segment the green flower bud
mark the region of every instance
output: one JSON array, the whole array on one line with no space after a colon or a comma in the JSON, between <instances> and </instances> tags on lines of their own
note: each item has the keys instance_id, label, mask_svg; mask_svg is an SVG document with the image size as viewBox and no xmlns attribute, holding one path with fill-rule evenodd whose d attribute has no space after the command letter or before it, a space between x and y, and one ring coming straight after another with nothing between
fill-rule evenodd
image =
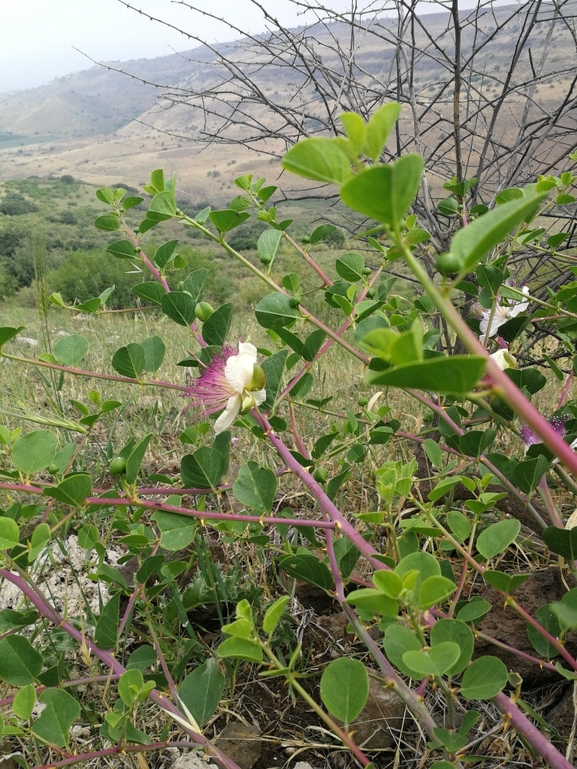
<instances>
[{"instance_id":1,"label":"green flower bud","mask_svg":"<svg viewBox=\"0 0 577 769\"><path fill-rule=\"evenodd\" d=\"M327 470L322 467L317 467L314 471L313 476L314 480L320 483L325 483L327 479L328 475Z\"/></svg>"},{"instance_id":2,"label":"green flower bud","mask_svg":"<svg viewBox=\"0 0 577 769\"><path fill-rule=\"evenodd\" d=\"M450 252L445 252L437 256L435 263L436 269L444 276L446 276L458 273L463 268L463 261L456 255Z\"/></svg>"},{"instance_id":3,"label":"green flower bud","mask_svg":"<svg viewBox=\"0 0 577 769\"><path fill-rule=\"evenodd\" d=\"M368 399L365 397L362 396L358 398L358 402L357 400L359 406L363 407L368 405Z\"/></svg>"},{"instance_id":4,"label":"green flower bud","mask_svg":"<svg viewBox=\"0 0 577 769\"><path fill-rule=\"evenodd\" d=\"M126 469L126 460L122 457L119 456L112 459L109 465L108 470L111 475L118 475L124 473Z\"/></svg>"},{"instance_id":5,"label":"green flower bud","mask_svg":"<svg viewBox=\"0 0 577 769\"><path fill-rule=\"evenodd\" d=\"M195 314L196 318L202 322L206 321L213 314L214 310L212 306L207 302L202 302L196 303L195 310Z\"/></svg>"},{"instance_id":6,"label":"green flower bud","mask_svg":"<svg viewBox=\"0 0 577 769\"><path fill-rule=\"evenodd\" d=\"M374 297L376 293L375 289L371 287L366 292L366 297L369 299L375 298Z\"/></svg>"},{"instance_id":7,"label":"green flower bud","mask_svg":"<svg viewBox=\"0 0 577 769\"><path fill-rule=\"evenodd\" d=\"M289 303L290 307L298 307L301 303L303 298L299 295L295 295L290 298Z\"/></svg>"},{"instance_id":8,"label":"green flower bud","mask_svg":"<svg viewBox=\"0 0 577 769\"><path fill-rule=\"evenodd\" d=\"M247 389L250 391L262 390L265 386L266 382L266 376L264 370L257 364L255 364L253 370L253 376L249 386Z\"/></svg>"}]
</instances>

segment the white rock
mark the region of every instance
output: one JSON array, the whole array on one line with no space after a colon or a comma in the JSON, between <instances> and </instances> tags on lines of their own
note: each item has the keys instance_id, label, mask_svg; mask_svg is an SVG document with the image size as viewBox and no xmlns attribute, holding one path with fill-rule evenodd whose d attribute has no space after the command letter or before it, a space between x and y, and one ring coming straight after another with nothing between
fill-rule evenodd
<instances>
[{"instance_id":1,"label":"white rock","mask_svg":"<svg viewBox=\"0 0 577 769\"><path fill-rule=\"evenodd\" d=\"M16 336L16 341L21 342L19 343L32 347L36 347L39 343L37 339L19 336L17 338Z\"/></svg>"},{"instance_id":2,"label":"white rock","mask_svg":"<svg viewBox=\"0 0 577 769\"><path fill-rule=\"evenodd\" d=\"M199 753L192 753L192 752L184 755L177 759L172 765L172 769L208 769L208 767L214 767L214 763L205 761Z\"/></svg>"}]
</instances>

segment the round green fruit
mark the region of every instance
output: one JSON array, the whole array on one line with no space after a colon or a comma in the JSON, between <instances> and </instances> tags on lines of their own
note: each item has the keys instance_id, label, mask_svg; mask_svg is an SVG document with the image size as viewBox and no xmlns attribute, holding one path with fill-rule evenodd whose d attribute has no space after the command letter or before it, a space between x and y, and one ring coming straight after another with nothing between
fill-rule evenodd
<instances>
[{"instance_id":1,"label":"round green fruit","mask_svg":"<svg viewBox=\"0 0 577 769\"><path fill-rule=\"evenodd\" d=\"M59 466L55 464L51 464L48 468L48 472L52 475L55 475L60 472L60 470Z\"/></svg>"},{"instance_id":2,"label":"round green fruit","mask_svg":"<svg viewBox=\"0 0 577 769\"><path fill-rule=\"evenodd\" d=\"M375 289L371 287L366 292L366 296L369 300L370 299L374 298L376 293Z\"/></svg>"},{"instance_id":3,"label":"round green fruit","mask_svg":"<svg viewBox=\"0 0 577 769\"><path fill-rule=\"evenodd\" d=\"M126 460L122 457L119 456L112 459L109 465L108 471L112 475L118 475L124 473L126 469Z\"/></svg>"},{"instance_id":4,"label":"round green fruit","mask_svg":"<svg viewBox=\"0 0 577 769\"><path fill-rule=\"evenodd\" d=\"M362 397L359 397L357 402L359 406L363 407L368 405L368 400L366 397L360 396Z\"/></svg>"},{"instance_id":5,"label":"round green fruit","mask_svg":"<svg viewBox=\"0 0 577 769\"><path fill-rule=\"evenodd\" d=\"M458 273L463 267L463 261L457 256L450 252L445 252L437 256L435 263L436 269L444 276L446 276Z\"/></svg>"},{"instance_id":6,"label":"round green fruit","mask_svg":"<svg viewBox=\"0 0 577 769\"><path fill-rule=\"evenodd\" d=\"M299 295L295 295L290 298L289 303L290 307L296 308L300 305L302 301L302 297Z\"/></svg>"},{"instance_id":7,"label":"round green fruit","mask_svg":"<svg viewBox=\"0 0 577 769\"><path fill-rule=\"evenodd\" d=\"M328 475L327 470L322 467L317 467L314 471L313 476L314 480L320 483L325 483L327 479Z\"/></svg>"},{"instance_id":8,"label":"round green fruit","mask_svg":"<svg viewBox=\"0 0 577 769\"><path fill-rule=\"evenodd\" d=\"M207 302L202 302L196 303L195 310L195 314L196 318L202 322L204 322L213 314L214 310L212 306Z\"/></svg>"}]
</instances>

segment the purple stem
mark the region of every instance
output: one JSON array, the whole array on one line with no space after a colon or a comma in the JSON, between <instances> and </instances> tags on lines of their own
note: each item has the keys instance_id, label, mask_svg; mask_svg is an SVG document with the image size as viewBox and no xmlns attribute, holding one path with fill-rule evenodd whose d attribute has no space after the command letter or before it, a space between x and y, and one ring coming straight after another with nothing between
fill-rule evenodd
<instances>
[{"instance_id":1,"label":"purple stem","mask_svg":"<svg viewBox=\"0 0 577 769\"><path fill-rule=\"evenodd\" d=\"M119 624L118 631L118 636L121 637L135 602L143 586L143 583L138 583L135 587L129 599L122 618ZM157 542L154 546L149 557L153 557L157 552L160 546L160 542Z\"/></svg>"},{"instance_id":2,"label":"purple stem","mask_svg":"<svg viewBox=\"0 0 577 769\"><path fill-rule=\"evenodd\" d=\"M182 740L177 740L173 741L161 742L142 745L121 745L114 747L88 753L78 754L65 759L40 766L33 767L36 769L54 769L58 767L68 766L82 761L86 761L97 758L127 753L131 753L144 752L154 750L161 750L168 747L177 747L186 749L193 747L190 742Z\"/></svg>"},{"instance_id":3,"label":"purple stem","mask_svg":"<svg viewBox=\"0 0 577 769\"><path fill-rule=\"evenodd\" d=\"M165 389L172 389L184 392L190 390L186 386L174 384L158 380L143 380L83 370L66 366L9 354L3 352L0 356L8 359L40 367L44 367L69 373L73 375L107 380L154 387L161 387Z\"/></svg>"},{"instance_id":4,"label":"purple stem","mask_svg":"<svg viewBox=\"0 0 577 769\"><path fill-rule=\"evenodd\" d=\"M328 521L320 521L305 519L295 519L271 516L263 516L256 518L252 515L247 515L232 513L223 513L192 510L187 508L136 498L131 499L122 498L90 497L85 500L86 505L112 506L111 507L130 504L144 508L169 512L200 519L203 524L211 520L220 520L264 523L315 527L323 529L331 529L336 527L336 523ZM29 485L0 482L0 488L21 492L42 494L43 488L54 486L48 484L42 487L38 487Z\"/></svg>"},{"instance_id":5,"label":"purple stem","mask_svg":"<svg viewBox=\"0 0 577 769\"><path fill-rule=\"evenodd\" d=\"M493 701L502 713L508 718L509 722L527 741L535 750L539 756L543 757L552 769L574 769L574 767L551 743L534 725L511 699L501 692L494 697Z\"/></svg>"},{"instance_id":6,"label":"purple stem","mask_svg":"<svg viewBox=\"0 0 577 769\"><path fill-rule=\"evenodd\" d=\"M62 618L56 610L38 596L31 586L20 577L7 569L1 568L0 575L17 587L37 609L39 613L55 625L59 627L113 671L114 674L121 675L127 671L116 659L113 654L98 647L94 641ZM192 729L184 727L179 721L179 727L186 731L193 741L215 759L222 769L240 769L240 767L202 735ZM187 719L170 700L155 689L150 692L149 697L159 707L185 721Z\"/></svg>"},{"instance_id":7,"label":"purple stem","mask_svg":"<svg viewBox=\"0 0 577 769\"><path fill-rule=\"evenodd\" d=\"M125 232L133 244L139 251L141 257L144 263L153 276L159 281L166 291L167 293L172 292L166 280L146 255L142 249L135 235L123 219L123 224ZM189 327L197 342L202 347L206 347L207 345L199 331L195 320Z\"/></svg>"},{"instance_id":8,"label":"purple stem","mask_svg":"<svg viewBox=\"0 0 577 769\"><path fill-rule=\"evenodd\" d=\"M559 401L558 408L559 409L563 407L568 396L570 388L574 378L574 374L572 370L568 376L565 384Z\"/></svg>"},{"instance_id":9,"label":"purple stem","mask_svg":"<svg viewBox=\"0 0 577 769\"><path fill-rule=\"evenodd\" d=\"M320 511L332 521L333 527L338 528L367 559L375 569L387 569L388 567L373 556L379 554L346 519L309 472L293 457L289 450L279 438L264 415L254 410L251 413L264 429L265 434L287 466L301 481L309 490L317 501ZM331 528L329 521L324 521L324 528Z\"/></svg>"}]
</instances>

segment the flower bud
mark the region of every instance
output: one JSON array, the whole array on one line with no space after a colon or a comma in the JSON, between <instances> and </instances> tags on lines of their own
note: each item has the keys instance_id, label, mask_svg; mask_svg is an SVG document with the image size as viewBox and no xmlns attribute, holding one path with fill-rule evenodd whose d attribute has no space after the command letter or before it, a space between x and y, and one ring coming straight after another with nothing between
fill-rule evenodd
<instances>
[{"instance_id":1,"label":"flower bud","mask_svg":"<svg viewBox=\"0 0 577 769\"><path fill-rule=\"evenodd\" d=\"M250 391L262 390L265 386L266 380L266 376L264 370L257 364L255 364L253 370L253 375L250 384L247 389Z\"/></svg>"}]
</instances>

